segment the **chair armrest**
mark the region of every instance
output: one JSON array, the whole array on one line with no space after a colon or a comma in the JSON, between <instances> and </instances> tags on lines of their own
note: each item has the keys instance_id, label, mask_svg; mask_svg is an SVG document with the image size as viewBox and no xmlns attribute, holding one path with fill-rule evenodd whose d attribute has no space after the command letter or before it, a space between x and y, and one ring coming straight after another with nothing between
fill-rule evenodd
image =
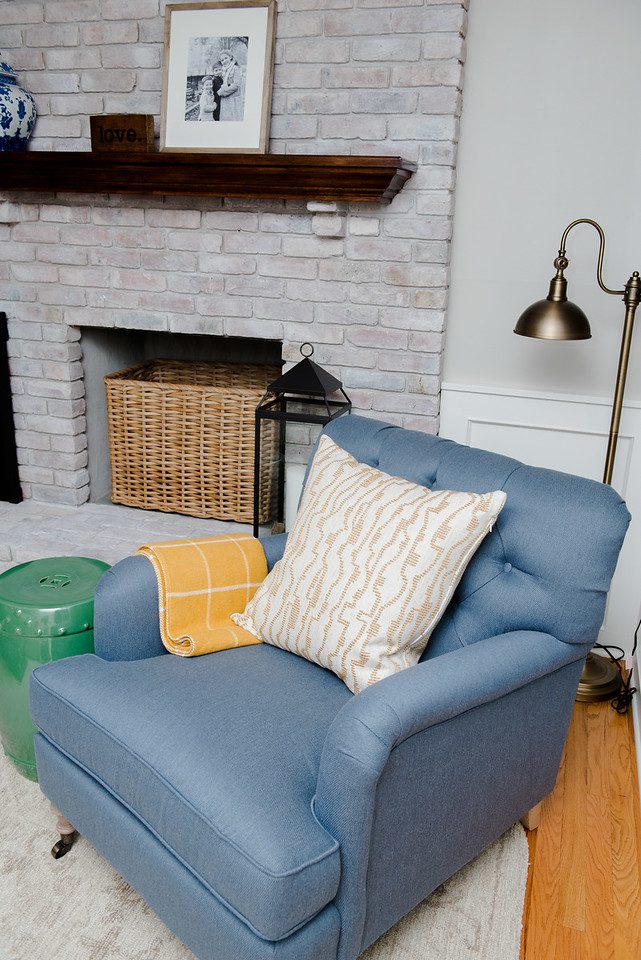
<instances>
[{"instance_id":1,"label":"chair armrest","mask_svg":"<svg viewBox=\"0 0 641 960\"><path fill-rule=\"evenodd\" d=\"M94 641L96 654L103 659L120 661L145 659L167 653L160 637L158 591L156 576L151 564L145 556L135 555L126 558L116 564L101 577L96 589L94 605Z\"/></svg>"},{"instance_id":2,"label":"chair armrest","mask_svg":"<svg viewBox=\"0 0 641 960\"><path fill-rule=\"evenodd\" d=\"M345 704L332 724L326 739L319 775L320 782L324 763L349 744L350 755L358 748L361 762L383 766L392 749L405 739L426 728L449 719L458 714L500 697L569 663L585 656L584 648L563 643L550 635L528 631L516 631L490 638L418 664L368 688Z\"/></svg>"},{"instance_id":3,"label":"chair armrest","mask_svg":"<svg viewBox=\"0 0 641 960\"><path fill-rule=\"evenodd\" d=\"M103 659L120 661L145 659L167 653L160 637L158 591L156 576L151 564L145 556L134 555L119 562L104 574L97 585L94 608L94 641L96 654ZM287 535L281 534L261 539L267 561L268 571L283 556Z\"/></svg>"},{"instance_id":4,"label":"chair armrest","mask_svg":"<svg viewBox=\"0 0 641 960\"><path fill-rule=\"evenodd\" d=\"M320 823L341 845L342 877L337 904L343 921L339 959L358 955L374 939L518 819L551 789L557 772L582 661L589 647L565 644L547 634L519 631L497 636L418 664L370 687L346 703L330 725L321 756L313 809Z\"/></svg>"}]
</instances>

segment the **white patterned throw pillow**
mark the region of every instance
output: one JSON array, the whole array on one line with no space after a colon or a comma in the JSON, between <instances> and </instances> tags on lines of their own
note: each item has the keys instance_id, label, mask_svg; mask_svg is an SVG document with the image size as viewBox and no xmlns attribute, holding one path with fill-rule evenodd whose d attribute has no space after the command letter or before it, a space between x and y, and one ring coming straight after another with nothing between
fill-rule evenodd
<instances>
[{"instance_id":1,"label":"white patterned throw pillow","mask_svg":"<svg viewBox=\"0 0 641 960\"><path fill-rule=\"evenodd\" d=\"M353 692L417 663L468 563L506 502L502 490L483 494L432 490L361 463L323 434L314 458L297 515L281 560L277 562L243 612L232 619L265 642L290 651L335 672Z\"/></svg>"}]
</instances>

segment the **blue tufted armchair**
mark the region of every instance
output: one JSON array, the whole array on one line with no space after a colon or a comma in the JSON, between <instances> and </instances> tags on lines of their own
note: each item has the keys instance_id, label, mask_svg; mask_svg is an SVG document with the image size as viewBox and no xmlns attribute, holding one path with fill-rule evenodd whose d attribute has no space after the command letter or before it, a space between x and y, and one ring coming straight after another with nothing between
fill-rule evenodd
<instances>
[{"instance_id":1,"label":"blue tufted armchair","mask_svg":"<svg viewBox=\"0 0 641 960\"><path fill-rule=\"evenodd\" d=\"M334 675L285 651L261 644L188 660L165 654L159 637L156 583L149 561L139 556L119 562L99 583L95 614L96 653L42 666L32 676L32 703L40 784L46 795L140 893L201 960L353 960L374 940L537 803L554 785L582 663L600 628L608 589L630 516L612 488L576 477L528 467L507 458L352 415L330 424L327 434L361 461L432 487L478 491L505 489L508 499L497 523L472 560L419 665L384 680L354 697ZM270 566L283 554L284 536L263 541Z\"/></svg>"}]
</instances>

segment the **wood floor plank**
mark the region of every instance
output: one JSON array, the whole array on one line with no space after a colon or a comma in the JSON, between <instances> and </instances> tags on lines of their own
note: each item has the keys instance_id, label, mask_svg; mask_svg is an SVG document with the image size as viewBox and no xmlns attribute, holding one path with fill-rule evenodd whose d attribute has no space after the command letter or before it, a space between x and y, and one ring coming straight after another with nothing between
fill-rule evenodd
<instances>
[{"instance_id":1,"label":"wood floor plank","mask_svg":"<svg viewBox=\"0 0 641 960\"><path fill-rule=\"evenodd\" d=\"M637 844L637 854L639 875L641 876L641 799L639 793L639 779L638 768L641 763L641 758L637 757L634 747L635 742L634 735L634 727L632 715L628 714L627 718L628 722L630 743L632 744L631 757L633 780L632 793L634 800L633 804L635 816Z\"/></svg>"},{"instance_id":2,"label":"wood floor plank","mask_svg":"<svg viewBox=\"0 0 641 960\"><path fill-rule=\"evenodd\" d=\"M610 804L607 798L591 795L587 795L585 834L587 849L587 892L588 898L586 916L586 946L585 955L588 960L615 960L613 868L612 841L612 822Z\"/></svg>"},{"instance_id":3,"label":"wood floor plank","mask_svg":"<svg viewBox=\"0 0 641 960\"><path fill-rule=\"evenodd\" d=\"M563 927L584 933L586 928L586 771L582 765L573 762L573 757L588 755L589 712L583 708L575 711L566 742L564 777L565 782L562 815L560 875L561 907L560 921ZM572 877L572 883L563 882L565 877Z\"/></svg>"},{"instance_id":4,"label":"wood floor plank","mask_svg":"<svg viewBox=\"0 0 641 960\"><path fill-rule=\"evenodd\" d=\"M521 960L641 960L641 819L631 716L620 716L607 704L575 704L556 787L544 803L540 827L534 840L529 837L530 869L525 902Z\"/></svg>"},{"instance_id":5,"label":"wood floor plank","mask_svg":"<svg viewBox=\"0 0 641 960\"><path fill-rule=\"evenodd\" d=\"M579 760L579 756L584 756L585 762L586 791L592 795L607 798L611 790L610 779L611 761L609 756L610 744L609 732L611 718L602 708L602 704L576 703L574 709L572 726L579 715L584 716L587 729L587 739L591 748L587 750L587 742L583 754L574 756L576 760L575 767L580 768L584 765Z\"/></svg>"},{"instance_id":6,"label":"wood floor plank","mask_svg":"<svg viewBox=\"0 0 641 960\"><path fill-rule=\"evenodd\" d=\"M585 936L584 932L561 926L558 927L552 940L547 948L547 952L542 954L550 960L584 960L585 954Z\"/></svg>"},{"instance_id":7,"label":"wood floor plank","mask_svg":"<svg viewBox=\"0 0 641 960\"><path fill-rule=\"evenodd\" d=\"M633 796L624 796L614 795L612 799L612 851L613 873L615 953L616 960L638 960L641 956L641 900L639 894L641 887L637 849L636 821L633 805Z\"/></svg>"},{"instance_id":8,"label":"wood floor plank","mask_svg":"<svg viewBox=\"0 0 641 960\"><path fill-rule=\"evenodd\" d=\"M526 919L526 960L550 960L548 950L560 926L561 882L561 844L566 763L562 761L554 791L543 802L541 822L538 828L534 861L531 865L531 890L528 915Z\"/></svg>"},{"instance_id":9,"label":"wood floor plank","mask_svg":"<svg viewBox=\"0 0 641 960\"><path fill-rule=\"evenodd\" d=\"M632 797L637 786L634 758L635 752L633 731L630 730L630 718L626 716L621 716L612 711L614 718L609 718L609 752L611 793L621 796Z\"/></svg>"}]
</instances>

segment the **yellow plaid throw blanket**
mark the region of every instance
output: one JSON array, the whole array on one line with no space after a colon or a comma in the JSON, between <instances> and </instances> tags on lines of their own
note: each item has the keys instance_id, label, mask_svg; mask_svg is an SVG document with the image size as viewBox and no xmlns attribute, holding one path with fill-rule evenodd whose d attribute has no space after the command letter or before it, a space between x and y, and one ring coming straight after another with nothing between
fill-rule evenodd
<instances>
[{"instance_id":1,"label":"yellow plaid throw blanket","mask_svg":"<svg viewBox=\"0 0 641 960\"><path fill-rule=\"evenodd\" d=\"M200 540L181 540L144 544L136 551L151 561L158 581L160 628L163 645L172 653L182 656L197 656L228 648L253 644L260 642L255 636L230 620L231 613L241 613L268 573L263 549L258 540L246 534L226 535Z\"/></svg>"}]
</instances>

